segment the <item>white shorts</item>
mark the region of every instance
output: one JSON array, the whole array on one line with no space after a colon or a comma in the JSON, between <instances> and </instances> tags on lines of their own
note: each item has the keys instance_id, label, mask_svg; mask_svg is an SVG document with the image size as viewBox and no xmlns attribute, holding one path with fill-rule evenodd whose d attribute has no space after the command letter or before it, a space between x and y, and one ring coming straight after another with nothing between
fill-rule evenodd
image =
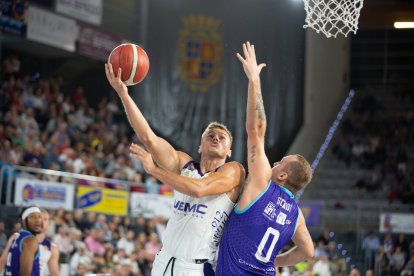
<instances>
[{"instance_id":1,"label":"white shorts","mask_svg":"<svg viewBox=\"0 0 414 276\"><path fill-rule=\"evenodd\" d=\"M194 261L195 262L189 262L173 258L173 257L164 250L161 250L156 256L154 261L152 270L151 275L154 276L198 276L205 276L204 271L204 266L208 264L207 262L198 264Z\"/></svg>"}]
</instances>

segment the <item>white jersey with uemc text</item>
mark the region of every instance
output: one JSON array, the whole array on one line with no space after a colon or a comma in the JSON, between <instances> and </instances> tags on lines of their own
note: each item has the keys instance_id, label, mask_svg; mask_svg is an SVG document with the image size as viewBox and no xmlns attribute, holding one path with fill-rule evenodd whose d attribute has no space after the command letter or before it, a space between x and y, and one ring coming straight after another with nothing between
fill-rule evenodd
<instances>
[{"instance_id":1,"label":"white jersey with uemc text","mask_svg":"<svg viewBox=\"0 0 414 276\"><path fill-rule=\"evenodd\" d=\"M168 222L166 229L163 236L163 249L171 255L178 259L185 261L193 262L196 259L207 259L211 262L214 258L223 232L224 225L228 218L235 203L232 202L226 193L218 195L208 196L196 198L174 191L174 201L172 215ZM185 165L181 171L181 175L194 178L201 178L206 177L209 173L213 173L217 171L209 172L203 175L197 162L191 161Z\"/></svg>"}]
</instances>

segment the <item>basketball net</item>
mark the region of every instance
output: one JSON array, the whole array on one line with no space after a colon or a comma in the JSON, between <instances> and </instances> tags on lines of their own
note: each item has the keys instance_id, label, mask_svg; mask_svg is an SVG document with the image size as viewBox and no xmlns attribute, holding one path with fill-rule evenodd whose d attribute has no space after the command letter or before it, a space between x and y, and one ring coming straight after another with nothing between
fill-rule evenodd
<instances>
[{"instance_id":1,"label":"basketball net","mask_svg":"<svg viewBox=\"0 0 414 276\"><path fill-rule=\"evenodd\" d=\"M303 0L306 14L304 29L309 27L315 29L317 33L323 32L328 38L335 37L340 34L347 36L349 32L353 32L355 34L358 28L358 21L363 4L363 0Z\"/></svg>"}]
</instances>

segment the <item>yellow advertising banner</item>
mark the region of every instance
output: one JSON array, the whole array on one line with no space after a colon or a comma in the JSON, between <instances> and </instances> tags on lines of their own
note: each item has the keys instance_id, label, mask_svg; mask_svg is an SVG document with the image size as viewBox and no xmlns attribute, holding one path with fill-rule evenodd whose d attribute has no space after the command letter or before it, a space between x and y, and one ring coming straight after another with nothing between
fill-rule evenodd
<instances>
[{"instance_id":1,"label":"yellow advertising banner","mask_svg":"<svg viewBox=\"0 0 414 276\"><path fill-rule=\"evenodd\" d=\"M119 215L123 216L127 215L128 209L128 192L124 191L108 189L92 187L84 186L79 186L77 190L77 207L88 211L106 214L111 215Z\"/></svg>"}]
</instances>

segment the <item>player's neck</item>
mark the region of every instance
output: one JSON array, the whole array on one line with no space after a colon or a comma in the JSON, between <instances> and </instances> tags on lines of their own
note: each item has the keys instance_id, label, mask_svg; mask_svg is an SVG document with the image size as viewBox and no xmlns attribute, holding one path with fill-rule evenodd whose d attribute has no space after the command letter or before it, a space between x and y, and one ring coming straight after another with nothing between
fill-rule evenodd
<instances>
[{"instance_id":1,"label":"player's neck","mask_svg":"<svg viewBox=\"0 0 414 276\"><path fill-rule=\"evenodd\" d=\"M274 182L278 185L284 188L290 192L295 196L296 196L297 190L296 190L292 187L288 185L283 181L280 181L280 183L275 181L272 178L273 182Z\"/></svg>"},{"instance_id":2,"label":"player's neck","mask_svg":"<svg viewBox=\"0 0 414 276\"><path fill-rule=\"evenodd\" d=\"M200 163L200 169L203 174L205 174L205 173L216 169L224 164L226 160L221 158L203 158L202 156Z\"/></svg>"}]
</instances>

